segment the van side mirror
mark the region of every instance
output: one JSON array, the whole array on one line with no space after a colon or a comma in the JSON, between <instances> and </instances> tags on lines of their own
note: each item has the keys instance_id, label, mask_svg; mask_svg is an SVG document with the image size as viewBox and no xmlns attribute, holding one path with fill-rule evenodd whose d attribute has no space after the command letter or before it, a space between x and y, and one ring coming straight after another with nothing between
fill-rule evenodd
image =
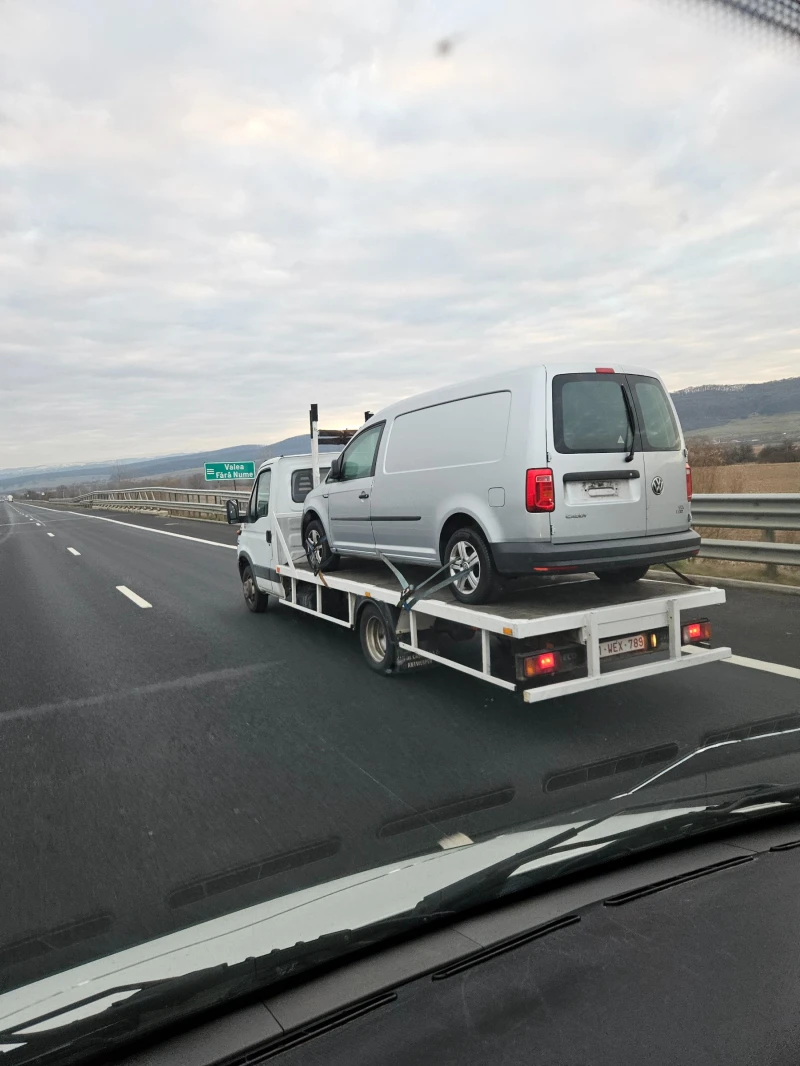
<instances>
[{"instance_id":1,"label":"van side mirror","mask_svg":"<svg viewBox=\"0 0 800 1066\"><path fill-rule=\"evenodd\" d=\"M239 508L238 501L230 499L226 503L226 515L228 524L235 524L247 521L247 516L239 514Z\"/></svg>"},{"instance_id":2,"label":"van side mirror","mask_svg":"<svg viewBox=\"0 0 800 1066\"><path fill-rule=\"evenodd\" d=\"M331 463L330 472L328 476L328 480L333 481L337 481L341 479L342 467L342 455L338 455L332 459Z\"/></svg>"}]
</instances>

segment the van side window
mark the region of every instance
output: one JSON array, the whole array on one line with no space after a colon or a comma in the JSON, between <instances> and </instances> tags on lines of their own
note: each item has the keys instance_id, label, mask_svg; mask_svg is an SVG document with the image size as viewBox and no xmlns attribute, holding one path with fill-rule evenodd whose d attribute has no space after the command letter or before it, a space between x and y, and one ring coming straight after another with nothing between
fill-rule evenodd
<instances>
[{"instance_id":1,"label":"van side window","mask_svg":"<svg viewBox=\"0 0 800 1066\"><path fill-rule=\"evenodd\" d=\"M556 450L565 453L627 452L631 443L631 429L622 389L626 387L625 378L615 375L575 374L571 375L557 375L553 380L553 421Z\"/></svg>"},{"instance_id":2,"label":"van side window","mask_svg":"<svg viewBox=\"0 0 800 1066\"><path fill-rule=\"evenodd\" d=\"M669 403L660 382L656 379L634 378L634 388L643 426L646 448L655 451L670 451L677 450L681 447L680 435Z\"/></svg>"},{"instance_id":3,"label":"van side window","mask_svg":"<svg viewBox=\"0 0 800 1066\"><path fill-rule=\"evenodd\" d=\"M255 490L251 498L251 520L254 521L267 516L269 512L269 504L271 481L271 468L262 472L259 477Z\"/></svg>"},{"instance_id":4,"label":"van side window","mask_svg":"<svg viewBox=\"0 0 800 1066\"><path fill-rule=\"evenodd\" d=\"M313 476L311 468L293 471L291 478L291 497L293 502L298 503L303 503L306 497L313 487ZM329 467L320 467L320 482L324 481L329 471Z\"/></svg>"},{"instance_id":5,"label":"van side window","mask_svg":"<svg viewBox=\"0 0 800 1066\"><path fill-rule=\"evenodd\" d=\"M346 481L368 476L374 473L375 461L383 427L383 423L366 430L355 438L347 447L343 455L341 480Z\"/></svg>"}]
</instances>

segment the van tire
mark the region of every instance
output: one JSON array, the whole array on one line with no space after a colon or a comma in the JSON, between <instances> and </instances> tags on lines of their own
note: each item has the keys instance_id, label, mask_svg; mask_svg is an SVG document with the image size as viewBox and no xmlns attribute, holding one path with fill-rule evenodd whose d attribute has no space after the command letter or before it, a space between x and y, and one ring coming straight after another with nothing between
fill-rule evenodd
<instances>
[{"instance_id":1,"label":"van tire","mask_svg":"<svg viewBox=\"0 0 800 1066\"><path fill-rule=\"evenodd\" d=\"M449 565L452 555L466 562L472 562L477 556L477 583L468 577L461 588L454 582L450 587L454 596L459 601L466 604L486 604L494 601L503 589L487 544L482 534L474 527L464 527L455 531L449 538L444 551L444 565Z\"/></svg>"},{"instance_id":2,"label":"van tire","mask_svg":"<svg viewBox=\"0 0 800 1066\"><path fill-rule=\"evenodd\" d=\"M384 675L391 675L395 665L397 649L394 633L390 632L386 619L380 609L373 604L366 604L361 611L359 617L359 635L363 654L367 664L374 672Z\"/></svg>"},{"instance_id":3,"label":"van tire","mask_svg":"<svg viewBox=\"0 0 800 1066\"><path fill-rule=\"evenodd\" d=\"M269 603L269 596L258 588L254 574L249 563L242 568L241 576L243 592L246 605L251 612L256 613L262 613L266 611Z\"/></svg>"},{"instance_id":4,"label":"van tire","mask_svg":"<svg viewBox=\"0 0 800 1066\"><path fill-rule=\"evenodd\" d=\"M320 519L314 518L307 523L303 535L303 546L309 565L314 572L318 570L329 572L336 570L340 564L340 557L331 550L324 527ZM314 558L314 551L312 543L319 546L317 558Z\"/></svg>"},{"instance_id":5,"label":"van tire","mask_svg":"<svg viewBox=\"0 0 800 1066\"><path fill-rule=\"evenodd\" d=\"M649 566L638 566L608 570L604 570L595 572L597 578L606 583L619 585L635 583L645 576L649 570Z\"/></svg>"}]
</instances>

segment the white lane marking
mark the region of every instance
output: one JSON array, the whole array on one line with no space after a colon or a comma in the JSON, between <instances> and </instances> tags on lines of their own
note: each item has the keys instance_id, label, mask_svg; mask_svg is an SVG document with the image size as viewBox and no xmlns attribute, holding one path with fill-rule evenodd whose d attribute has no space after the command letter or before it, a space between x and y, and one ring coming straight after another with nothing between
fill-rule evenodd
<instances>
[{"instance_id":1,"label":"white lane marking","mask_svg":"<svg viewBox=\"0 0 800 1066\"><path fill-rule=\"evenodd\" d=\"M736 665L793 678L800 680L800 669L775 663L736 655L733 655L722 661Z\"/></svg>"},{"instance_id":2,"label":"white lane marking","mask_svg":"<svg viewBox=\"0 0 800 1066\"><path fill-rule=\"evenodd\" d=\"M125 586L116 586L117 590L119 591L137 605L142 608L151 608L152 604L142 598Z\"/></svg>"},{"instance_id":3,"label":"white lane marking","mask_svg":"<svg viewBox=\"0 0 800 1066\"><path fill-rule=\"evenodd\" d=\"M47 536L50 537L54 537L55 535L51 532L47 532Z\"/></svg>"},{"instance_id":4,"label":"white lane marking","mask_svg":"<svg viewBox=\"0 0 800 1066\"><path fill-rule=\"evenodd\" d=\"M186 540L197 543L234 550L237 550L236 545L223 544L221 543L187 535L149 527L143 527L137 524L120 521L100 516L90 515L66 511L68 512L58 512L74 515L80 518L93 519L108 522L130 528Z\"/></svg>"},{"instance_id":5,"label":"white lane marking","mask_svg":"<svg viewBox=\"0 0 800 1066\"><path fill-rule=\"evenodd\" d=\"M41 527L42 523L38 522L35 523L37 527Z\"/></svg>"},{"instance_id":6,"label":"white lane marking","mask_svg":"<svg viewBox=\"0 0 800 1066\"><path fill-rule=\"evenodd\" d=\"M73 555L76 556L80 556L81 553L72 547L68 547L67 550L69 552Z\"/></svg>"}]
</instances>

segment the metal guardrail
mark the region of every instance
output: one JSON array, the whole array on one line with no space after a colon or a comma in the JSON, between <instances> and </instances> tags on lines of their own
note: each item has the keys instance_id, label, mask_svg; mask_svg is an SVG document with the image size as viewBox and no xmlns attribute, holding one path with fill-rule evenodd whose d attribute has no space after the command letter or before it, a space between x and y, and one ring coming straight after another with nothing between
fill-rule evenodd
<instances>
[{"instance_id":1,"label":"metal guardrail","mask_svg":"<svg viewBox=\"0 0 800 1066\"><path fill-rule=\"evenodd\" d=\"M700 555L707 558L777 565L800 565L800 544L775 543L775 530L800 531L800 494L781 494L697 494L692 501L692 519L695 526L708 527L760 529L765 537L762 541L743 541L703 538ZM142 487L111 490L96 490L74 498L49 501L57 504L150 510L164 510L177 515L220 517L225 515L225 501L231 498L247 502L251 491L177 489L166 487Z\"/></svg>"},{"instance_id":2,"label":"metal guardrail","mask_svg":"<svg viewBox=\"0 0 800 1066\"><path fill-rule=\"evenodd\" d=\"M800 530L800 494L707 494L695 495L692 501L692 525L709 528L746 528L762 530L762 541L744 541L703 538L700 555L705 558L766 564L770 567L769 575L775 576L774 566L800 565L800 544L775 543L775 530L794 531Z\"/></svg>"},{"instance_id":3,"label":"metal guardrail","mask_svg":"<svg viewBox=\"0 0 800 1066\"><path fill-rule=\"evenodd\" d=\"M694 495L692 502L692 514L693 524L701 526L785 530L800 530L800 494L710 494Z\"/></svg>"},{"instance_id":4,"label":"metal guardrail","mask_svg":"<svg viewBox=\"0 0 800 1066\"><path fill-rule=\"evenodd\" d=\"M144 487L135 489L97 490L73 498L51 499L51 504L91 507L97 506L107 509L126 509L164 511L178 515L221 517L225 515L225 501L232 498L241 501L249 501L250 491L177 489L168 487Z\"/></svg>"}]
</instances>

